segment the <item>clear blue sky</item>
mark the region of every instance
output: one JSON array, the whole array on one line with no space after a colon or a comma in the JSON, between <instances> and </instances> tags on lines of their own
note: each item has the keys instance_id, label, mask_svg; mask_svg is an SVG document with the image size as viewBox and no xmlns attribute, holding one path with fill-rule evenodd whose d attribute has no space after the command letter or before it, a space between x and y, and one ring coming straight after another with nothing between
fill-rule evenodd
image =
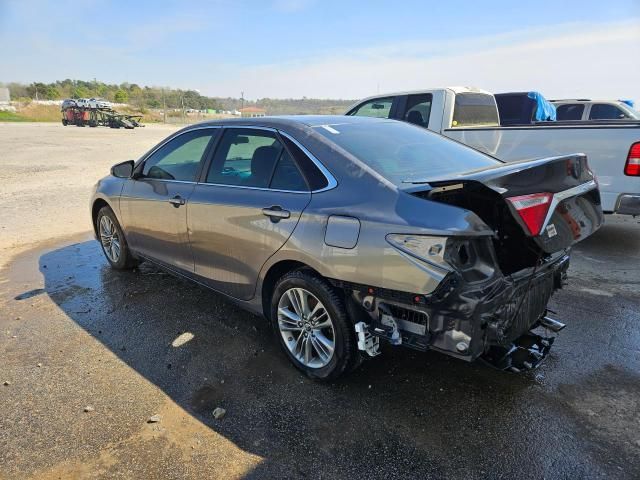
<instances>
[{"instance_id":1,"label":"clear blue sky","mask_svg":"<svg viewBox=\"0 0 640 480\"><path fill-rule=\"evenodd\" d=\"M546 58L553 59L554 70L564 65L553 45L573 48L562 55L589 50L589 32L597 29L602 39L591 63L605 62L610 69L613 54L622 62L636 44L635 59L629 58L629 85L616 83L610 94L618 96L640 93L638 62L640 46L635 35L640 33L640 0L581 1L563 0L529 2L501 1L486 2L384 1L281 0L247 1L101 1L26 1L0 0L0 42L2 46L0 81L46 81L69 78L170 86L199 89L205 94L238 96L241 89L250 98L267 96L352 97L383 90L433 86L433 81L471 84L490 89L511 78L509 46L523 45L523 51L530 49L539 69ZM465 62L471 70L495 69L493 77L465 70ZM556 80L529 88L551 87L558 91ZM540 42L549 41L546 52L534 46ZM424 79L402 77L424 71ZM513 77L518 86L526 79ZM546 79L538 72L535 82ZM626 32L621 39L617 37L621 30Z\"/></svg>"}]
</instances>

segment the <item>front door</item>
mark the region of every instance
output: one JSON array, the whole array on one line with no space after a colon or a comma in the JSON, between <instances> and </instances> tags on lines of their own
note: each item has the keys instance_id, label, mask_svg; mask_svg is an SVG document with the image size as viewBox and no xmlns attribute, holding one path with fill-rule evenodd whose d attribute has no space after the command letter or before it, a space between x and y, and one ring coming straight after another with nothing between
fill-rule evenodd
<instances>
[{"instance_id":1,"label":"front door","mask_svg":"<svg viewBox=\"0 0 640 480\"><path fill-rule=\"evenodd\" d=\"M144 162L140 172L126 183L121 199L121 210L123 214L127 239L132 249L141 254L170 266L189 272L193 272L193 257L190 249L187 232L186 207L194 188L196 178L200 171L201 163L218 129L199 129L186 132L172 139L150 155Z\"/></svg>"},{"instance_id":2,"label":"front door","mask_svg":"<svg viewBox=\"0 0 640 480\"><path fill-rule=\"evenodd\" d=\"M266 129L242 128L229 128L224 130L204 182L196 185L187 206L189 232L195 264L195 271L200 280L215 289L237 298L248 299L253 296L258 275L262 266L287 240L293 231L303 210L312 198L308 186L295 161L275 131Z\"/></svg>"}]
</instances>

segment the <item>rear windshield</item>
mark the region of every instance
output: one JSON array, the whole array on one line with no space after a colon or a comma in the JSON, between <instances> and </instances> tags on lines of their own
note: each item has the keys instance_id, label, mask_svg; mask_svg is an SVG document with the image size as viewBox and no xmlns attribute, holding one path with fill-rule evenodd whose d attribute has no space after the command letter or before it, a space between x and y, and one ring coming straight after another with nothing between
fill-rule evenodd
<instances>
[{"instance_id":1,"label":"rear windshield","mask_svg":"<svg viewBox=\"0 0 640 480\"><path fill-rule=\"evenodd\" d=\"M499 121L498 112L495 100L493 96L489 94L477 93L460 93L455 96L455 101L452 124L452 127L485 126L499 126Z\"/></svg>"},{"instance_id":2,"label":"rear windshield","mask_svg":"<svg viewBox=\"0 0 640 480\"><path fill-rule=\"evenodd\" d=\"M316 131L351 154L389 180L398 185L404 182L432 180L457 173L495 165L501 162L484 154L422 128L404 122L388 121L379 121L314 127Z\"/></svg>"}]
</instances>

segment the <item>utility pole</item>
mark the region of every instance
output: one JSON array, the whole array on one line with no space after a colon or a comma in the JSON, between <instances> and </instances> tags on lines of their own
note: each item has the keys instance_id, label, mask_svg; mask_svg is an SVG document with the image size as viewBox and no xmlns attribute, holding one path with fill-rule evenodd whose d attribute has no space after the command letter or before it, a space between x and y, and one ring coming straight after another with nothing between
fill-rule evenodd
<instances>
[{"instance_id":1,"label":"utility pole","mask_svg":"<svg viewBox=\"0 0 640 480\"><path fill-rule=\"evenodd\" d=\"M163 123L167 124L166 123L166 106L165 95L165 91L163 87L162 92L163 110Z\"/></svg>"},{"instance_id":2,"label":"utility pole","mask_svg":"<svg viewBox=\"0 0 640 480\"><path fill-rule=\"evenodd\" d=\"M245 92L241 91L241 117L242 115L242 111L244 107L244 93Z\"/></svg>"}]
</instances>

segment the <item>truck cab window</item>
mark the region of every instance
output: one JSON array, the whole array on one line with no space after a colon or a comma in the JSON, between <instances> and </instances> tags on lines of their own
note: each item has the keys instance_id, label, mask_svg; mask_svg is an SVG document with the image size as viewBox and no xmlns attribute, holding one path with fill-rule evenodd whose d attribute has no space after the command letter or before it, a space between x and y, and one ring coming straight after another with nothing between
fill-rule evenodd
<instances>
[{"instance_id":1,"label":"truck cab window","mask_svg":"<svg viewBox=\"0 0 640 480\"><path fill-rule=\"evenodd\" d=\"M589 119L594 120L618 120L623 119L630 118L623 110L614 105L608 104L592 104L590 112Z\"/></svg>"},{"instance_id":2,"label":"truck cab window","mask_svg":"<svg viewBox=\"0 0 640 480\"><path fill-rule=\"evenodd\" d=\"M580 104L564 104L557 107L556 112L557 121L581 120L584 110L584 105Z\"/></svg>"},{"instance_id":3,"label":"truck cab window","mask_svg":"<svg viewBox=\"0 0 640 480\"><path fill-rule=\"evenodd\" d=\"M409 95L407 100L406 111L403 117L404 121L426 128L428 127L429 120L432 102L432 94L418 94L416 95Z\"/></svg>"},{"instance_id":4,"label":"truck cab window","mask_svg":"<svg viewBox=\"0 0 640 480\"><path fill-rule=\"evenodd\" d=\"M362 116L380 118L389 118L392 104L393 102L393 96L388 98L382 98L371 100L357 107L351 112L348 114L354 116Z\"/></svg>"}]
</instances>

